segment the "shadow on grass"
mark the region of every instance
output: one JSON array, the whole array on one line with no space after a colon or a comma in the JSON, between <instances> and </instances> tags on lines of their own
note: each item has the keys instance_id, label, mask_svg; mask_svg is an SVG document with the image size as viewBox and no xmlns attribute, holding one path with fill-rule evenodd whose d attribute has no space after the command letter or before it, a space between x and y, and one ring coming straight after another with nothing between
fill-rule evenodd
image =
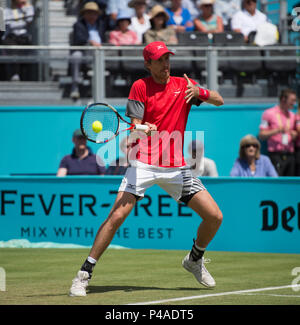
<instances>
[{"instance_id":1,"label":"shadow on grass","mask_svg":"<svg viewBox=\"0 0 300 325\"><path fill-rule=\"evenodd\" d=\"M138 286L88 286L87 289L87 293L88 295L93 294L110 292L117 291L129 292L142 291L152 290L173 291L208 291L212 290L210 288L200 287L190 288L192 287L178 287L168 288L164 287ZM49 293L37 294L29 295L25 296L28 298L37 297L51 297L68 296L70 292L66 291L65 293Z\"/></svg>"},{"instance_id":2,"label":"shadow on grass","mask_svg":"<svg viewBox=\"0 0 300 325\"><path fill-rule=\"evenodd\" d=\"M203 287L193 288L182 287L170 288L154 287L136 286L88 286L87 291L88 294L98 293L102 293L116 291L132 292L137 291L155 290L174 291L200 291L198 290L204 291L211 290L211 289Z\"/></svg>"}]
</instances>

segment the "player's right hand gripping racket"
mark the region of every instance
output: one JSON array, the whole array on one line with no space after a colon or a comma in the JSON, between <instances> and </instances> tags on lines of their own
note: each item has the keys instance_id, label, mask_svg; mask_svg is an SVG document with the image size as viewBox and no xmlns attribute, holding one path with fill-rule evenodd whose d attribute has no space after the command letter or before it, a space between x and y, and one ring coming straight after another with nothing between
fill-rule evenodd
<instances>
[{"instance_id":1,"label":"player's right hand gripping racket","mask_svg":"<svg viewBox=\"0 0 300 325\"><path fill-rule=\"evenodd\" d=\"M87 139L95 143L105 143L111 140L117 136L121 132L127 131L133 129L143 131L149 127L146 125L138 124L134 125L122 118L115 108L110 105L106 103L94 103L87 106L82 113L80 123L80 127L82 132ZM93 123L98 120L102 125L102 130L98 132L93 131ZM120 130L120 120L124 122L130 126L121 130Z\"/></svg>"}]
</instances>

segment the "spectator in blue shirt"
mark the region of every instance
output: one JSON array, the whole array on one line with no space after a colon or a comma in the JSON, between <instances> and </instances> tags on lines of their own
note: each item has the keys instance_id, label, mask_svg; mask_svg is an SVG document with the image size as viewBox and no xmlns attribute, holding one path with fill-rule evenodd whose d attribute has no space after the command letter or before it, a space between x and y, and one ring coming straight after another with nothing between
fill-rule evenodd
<instances>
[{"instance_id":1,"label":"spectator in blue shirt","mask_svg":"<svg viewBox=\"0 0 300 325\"><path fill-rule=\"evenodd\" d=\"M257 138L252 135L247 135L240 140L239 158L235 162L229 176L250 177L279 177L269 157L260 153L260 143Z\"/></svg>"},{"instance_id":2,"label":"spectator in blue shirt","mask_svg":"<svg viewBox=\"0 0 300 325\"><path fill-rule=\"evenodd\" d=\"M61 161L56 175L60 177L70 175L105 175L105 169L104 164L100 157L93 154L90 148L86 144L87 141L80 129L74 131L72 139L74 146L72 153L70 155L66 155Z\"/></svg>"},{"instance_id":3,"label":"spectator in blue shirt","mask_svg":"<svg viewBox=\"0 0 300 325\"><path fill-rule=\"evenodd\" d=\"M182 0L172 0L171 2L171 6L170 8L166 8L166 10L170 17L168 22L167 23L168 26L173 26L176 32L194 31L194 26L190 12L185 8L182 5Z\"/></svg>"}]
</instances>

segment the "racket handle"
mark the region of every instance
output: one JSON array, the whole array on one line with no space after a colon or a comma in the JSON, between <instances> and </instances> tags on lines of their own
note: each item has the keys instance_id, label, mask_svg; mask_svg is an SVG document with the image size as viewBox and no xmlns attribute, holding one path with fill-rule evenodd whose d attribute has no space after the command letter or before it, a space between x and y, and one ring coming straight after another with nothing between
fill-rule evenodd
<instances>
[{"instance_id":1,"label":"racket handle","mask_svg":"<svg viewBox=\"0 0 300 325\"><path fill-rule=\"evenodd\" d=\"M136 130L143 131L149 128L148 127L147 125L140 124L136 124L134 129Z\"/></svg>"}]
</instances>

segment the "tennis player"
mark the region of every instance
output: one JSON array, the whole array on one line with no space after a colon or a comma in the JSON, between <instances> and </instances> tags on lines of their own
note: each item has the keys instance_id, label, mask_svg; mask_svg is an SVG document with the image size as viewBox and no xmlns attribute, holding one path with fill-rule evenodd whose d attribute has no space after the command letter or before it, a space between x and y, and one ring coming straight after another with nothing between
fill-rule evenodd
<instances>
[{"instance_id":1,"label":"tennis player","mask_svg":"<svg viewBox=\"0 0 300 325\"><path fill-rule=\"evenodd\" d=\"M222 214L218 206L200 180L192 176L190 168L186 165L183 156L183 145L184 133L191 105L200 105L203 101L218 106L223 105L223 99L218 92L202 88L193 80L184 75L184 77L176 77L170 76L170 55L174 55L163 42L152 42L144 48L143 53L145 66L152 76L135 81L130 91L127 105L126 114L134 124L146 124L148 128L132 149L130 155L130 164L122 181L114 204L109 215L98 230L94 243L87 258L73 280L70 292L70 296L86 296L86 289L96 263L111 242L116 232L130 213L138 200L142 199L147 188L153 185L157 184L176 200L184 203L196 212L202 219L191 250L183 259L182 264L185 269L193 274L198 282L207 287L214 287L216 282L204 266L203 257L206 248L214 237L222 221Z\"/></svg>"}]
</instances>

